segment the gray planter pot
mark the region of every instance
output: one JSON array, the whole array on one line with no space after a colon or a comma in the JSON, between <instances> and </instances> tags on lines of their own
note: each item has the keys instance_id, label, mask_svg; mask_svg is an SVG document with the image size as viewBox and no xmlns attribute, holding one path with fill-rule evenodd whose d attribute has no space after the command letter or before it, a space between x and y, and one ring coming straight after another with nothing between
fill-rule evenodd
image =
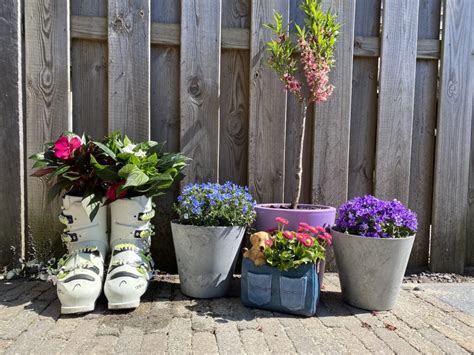
<instances>
[{"instance_id":1,"label":"gray planter pot","mask_svg":"<svg viewBox=\"0 0 474 355\"><path fill-rule=\"evenodd\" d=\"M224 296L228 290L234 271L238 253L245 231L245 227L207 227L201 226L185 225L175 222L171 222L171 225L178 269L180 279L181 291L188 296L198 298L215 298Z\"/></svg>"},{"instance_id":2,"label":"gray planter pot","mask_svg":"<svg viewBox=\"0 0 474 355\"><path fill-rule=\"evenodd\" d=\"M370 238L347 234L332 230L333 244L341 286L343 299L351 305L362 309L379 311L392 309L399 294L401 285L415 237L401 238Z\"/></svg>"}]
</instances>

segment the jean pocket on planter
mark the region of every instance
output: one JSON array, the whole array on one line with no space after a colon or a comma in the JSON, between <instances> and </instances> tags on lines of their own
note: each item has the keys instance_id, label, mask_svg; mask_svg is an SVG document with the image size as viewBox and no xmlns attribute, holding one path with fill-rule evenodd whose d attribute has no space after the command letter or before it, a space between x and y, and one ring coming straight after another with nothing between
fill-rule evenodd
<instances>
[{"instance_id":1,"label":"jean pocket on planter","mask_svg":"<svg viewBox=\"0 0 474 355\"><path fill-rule=\"evenodd\" d=\"M281 305L286 308L290 310L295 311L303 309L305 305L306 295L307 281L307 277L297 278L290 278L281 276L279 279L280 285L280 291Z\"/></svg>"},{"instance_id":2,"label":"jean pocket on planter","mask_svg":"<svg viewBox=\"0 0 474 355\"><path fill-rule=\"evenodd\" d=\"M272 274L259 274L248 272L247 276L248 282L248 295L249 301L255 304L260 306L269 303L271 300L271 294Z\"/></svg>"}]
</instances>

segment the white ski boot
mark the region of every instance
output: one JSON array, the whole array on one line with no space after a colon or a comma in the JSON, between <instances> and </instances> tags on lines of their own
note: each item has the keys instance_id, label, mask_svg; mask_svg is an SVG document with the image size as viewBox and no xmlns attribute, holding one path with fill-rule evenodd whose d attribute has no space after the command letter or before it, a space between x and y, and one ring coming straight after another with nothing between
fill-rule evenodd
<instances>
[{"instance_id":1,"label":"white ski boot","mask_svg":"<svg viewBox=\"0 0 474 355\"><path fill-rule=\"evenodd\" d=\"M153 205L151 199L144 196L120 199L111 204L111 215L112 225L110 242L112 253L104 289L108 302L108 309L122 309L135 308L139 306L141 297L145 292L153 273L153 261L149 251L153 227L150 221L154 215Z\"/></svg>"},{"instance_id":2,"label":"white ski boot","mask_svg":"<svg viewBox=\"0 0 474 355\"><path fill-rule=\"evenodd\" d=\"M63 210L59 217L60 222L67 226L61 236L67 247L69 253L59 261L59 272L57 276L57 292L61 305L61 314L79 313L93 311L95 307L95 303L102 290L104 270L104 258L108 249L107 224L107 212L106 207L101 206L92 223L81 202L82 198L66 195L63 199Z\"/></svg>"}]
</instances>

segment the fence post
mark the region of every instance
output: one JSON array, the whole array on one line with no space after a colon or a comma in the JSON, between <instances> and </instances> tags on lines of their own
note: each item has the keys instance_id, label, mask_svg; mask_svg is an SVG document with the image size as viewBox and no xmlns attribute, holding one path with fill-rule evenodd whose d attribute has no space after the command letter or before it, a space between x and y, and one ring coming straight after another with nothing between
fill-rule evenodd
<instances>
[{"instance_id":1,"label":"fence post","mask_svg":"<svg viewBox=\"0 0 474 355\"><path fill-rule=\"evenodd\" d=\"M221 0L210 1L206 0L182 0L181 5L181 69L180 90L181 112L181 149L184 154L193 158L191 166L187 169L185 182L203 182L219 180L219 148L220 74L221 18Z\"/></svg>"},{"instance_id":2,"label":"fence post","mask_svg":"<svg viewBox=\"0 0 474 355\"><path fill-rule=\"evenodd\" d=\"M383 25L381 43L381 55L378 123L377 130L375 192L378 197L388 199L396 198L404 203L408 203L411 153L411 140L413 121L417 43L419 0L389 0L384 2L383 15Z\"/></svg>"},{"instance_id":3,"label":"fence post","mask_svg":"<svg viewBox=\"0 0 474 355\"><path fill-rule=\"evenodd\" d=\"M150 0L139 0L131 2L126 0L108 0L108 96L108 125L109 131L120 130L134 140L148 140L150 136Z\"/></svg>"},{"instance_id":4,"label":"fence post","mask_svg":"<svg viewBox=\"0 0 474 355\"><path fill-rule=\"evenodd\" d=\"M2 115L0 122L0 160L2 164L2 180L0 187L0 267L8 264L12 261L18 262L17 257L24 257L25 218L24 209L24 168L23 145L23 102L21 36L21 2L16 0L7 0L0 2L0 45L2 52L0 59L0 111ZM12 260L11 246L15 249L14 260Z\"/></svg>"},{"instance_id":5,"label":"fence post","mask_svg":"<svg viewBox=\"0 0 474 355\"><path fill-rule=\"evenodd\" d=\"M70 46L69 25L69 1L25 1L25 65L26 75L25 79L26 87L26 147L27 157L44 149L44 142L57 139L62 132L72 129L70 83L70 61L69 50ZM61 244L57 234L61 229L57 216L59 212L59 198L49 204L47 197L47 192L50 185L34 177L27 177L27 221L32 240L36 255L41 258L47 257ZM27 171L28 176L32 173L32 165L30 161L26 161Z\"/></svg>"},{"instance_id":6,"label":"fence post","mask_svg":"<svg viewBox=\"0 0 474 355\"><path fill-rule=\"evenodd\" d=\"M468 204L467 204L469 172L469 152L471 143L472 97L473 84L470 75L470 71L472 44L471 40L474 17L474 2L470 0L444 0L443 44L442 48L439 102L434 183L431 253L430 266L433 271L437 271L463 273L465 264L466 232Z\"/></svg>"}]
</instances>

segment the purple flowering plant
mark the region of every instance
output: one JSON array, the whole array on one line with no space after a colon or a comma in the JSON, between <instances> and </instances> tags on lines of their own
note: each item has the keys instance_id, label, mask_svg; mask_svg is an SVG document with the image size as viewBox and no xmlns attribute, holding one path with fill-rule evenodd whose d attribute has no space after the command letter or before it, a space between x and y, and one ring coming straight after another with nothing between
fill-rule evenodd
<instances>
[{"instance_id":1,"label":"purple flowering plant","mask_svg":"<svg viewBox=\"0 0 474 355\"><path fill-rule=\"evenodd\" d=\"M243 226L248 227L255 221L256 215L254 209L256 202L249 192L247 187L243 187L227 181L225 184L213 183L189 184L184 187L175 205L175 209L179 216L180 223L185 224L190 224L198 226Z\"/></svg>"},{"instance_id":2,"label":"purple flowering plant","mask_svg":"<svg viewBox=\"0 0 474 355\"><path fill-rule=\"evenodd\" d=\"M415 234L417 230L417 221L416 214L407 208L399 200L384 201L368 194L367 196L354 198L339 207L338 216L336 220L334 229L340 232L372 238L403 238L411 236Z\"/></svg>"}]
</instances>

